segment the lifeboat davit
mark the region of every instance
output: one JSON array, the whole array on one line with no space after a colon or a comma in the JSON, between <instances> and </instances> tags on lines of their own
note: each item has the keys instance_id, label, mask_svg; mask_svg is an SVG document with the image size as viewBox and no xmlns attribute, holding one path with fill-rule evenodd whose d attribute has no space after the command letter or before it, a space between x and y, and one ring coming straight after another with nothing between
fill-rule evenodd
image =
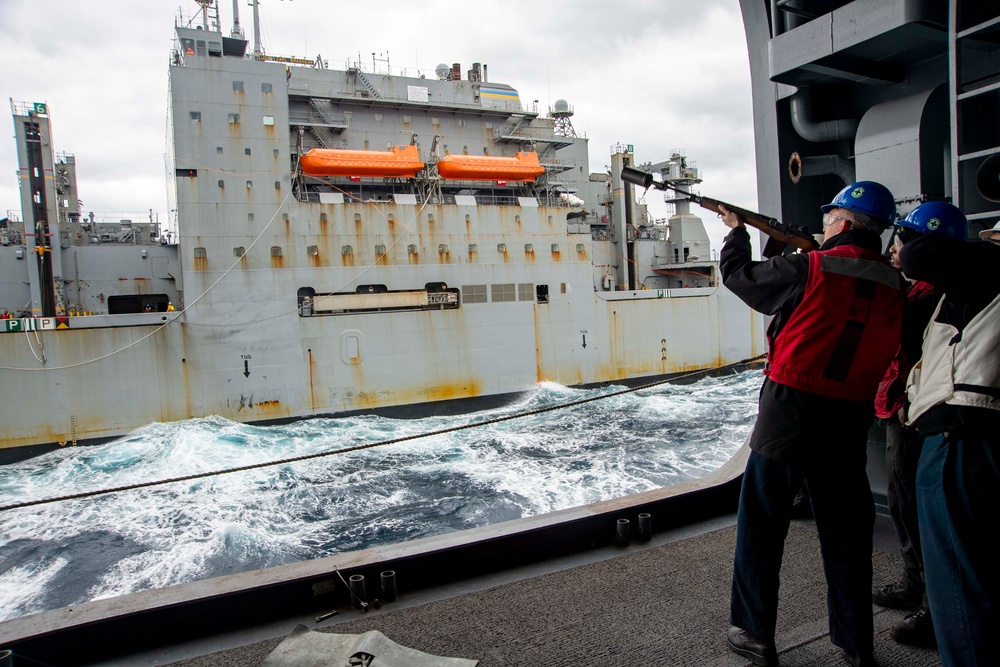
<instances>
[{"instance_id":1,"label":"lifeboat davit","mask_svg":"<svg viewBox=\"0 0 1000 667\"><path fill-rule=\"evenodd\" d=\"M424 163L419 158L417 147L413 145L396 146L390 151L349 150L345 149L311 149L299 158L303 174L314 176L383 177L399 177L412 178L425 167Z\"/></svg>"},{"instance_id":2,"label":"lifeboat davit","mask_svg":"<svg viewBox=\"0 0 1000 667\"><path fill-rule=\"evenodd\" d=\"M463 180L486 180L525 181L532 182L546 170L539 163L537 152L518 152L515 157L503 157L468 155L448 155L438 161L437 165L440 176L446 179Z\"/></svg>"}]
</instances>

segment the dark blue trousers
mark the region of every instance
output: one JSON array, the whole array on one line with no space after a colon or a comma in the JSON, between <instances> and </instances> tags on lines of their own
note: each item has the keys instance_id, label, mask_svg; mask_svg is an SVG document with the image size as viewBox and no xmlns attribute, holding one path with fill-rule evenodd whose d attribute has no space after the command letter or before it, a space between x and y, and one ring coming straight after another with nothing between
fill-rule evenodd
<instances>
[{"instance_id":1,"label":"dark blue trousers","mask_svg":"<svg viewBox=\"0 0 1000 667\"><path fill-rule=\"evenodd\" d=\"M864 655L873 653L874 633L871 597L872 575L872 534L874 523L874 504L866 472L866 440L864 435L831 443L824 441L836 438L836 425L816 435L815 453L808 462L788 464L775 462L754 452L750 454L743 480L737 519L737 543L735 552L730 621L758 639L773 642L776 631L780 569L793 499L804 479L807 484L819 538L824 569L828 586L827 597L831 638L834 644L853 653Z\"/></svg>"},{"instance_id":2,"label":"dark blue trousers","mask_svg":"<svg viewBox=\"0 0 1000 667\"><path fill-rule=\"evenodd\" d=\"M995 545L1000 519L1000 445L997 434L965 433L948 438L944 433L925 437L917 473L917 501L927 592L943 667L983 667L1000 665L1000 651L996 634L1000 629L1000 572Z\"/></svg>"},{"instance_id":3,"label":"dark blue trousers","mask_svg":"<svg viewBox=\"0 0 1000 667\"><path fill-rule=\"evenodd\" d=\"M922 437L914 430L906 428L895 418L889 418L886 430L886 451L887 501L889 513L900 544L904 571L904 582L909 588L924 589L923 561L920 542L916 493L916 476L922 441Z\"/></svg>"}]
</instances>

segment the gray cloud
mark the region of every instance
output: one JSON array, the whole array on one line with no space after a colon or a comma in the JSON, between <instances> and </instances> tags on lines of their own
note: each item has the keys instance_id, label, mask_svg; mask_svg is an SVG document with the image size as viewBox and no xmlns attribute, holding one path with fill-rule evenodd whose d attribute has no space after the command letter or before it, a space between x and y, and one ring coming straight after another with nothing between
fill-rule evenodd
<instances>
[{"instance_id":1,"label":"gray cloud","mask_svg":"<svg viewBox=\"0 0 1000 667\"><path fill-rule=\"evenodd\" d=\"M475 61L488 64L490 80L513 84L527 103L537 99L543 110L561 97L575 106L574 128L590 137L591 171L603 171L614 143L634 143L639 161L659 161L679 147L704 170L703 192L752 209L756 204L749 71L738 0L689 0L549 1L507 0L493 3L407 2L400 0L342 5L322 0L262 0L262 30L265 48L271 53L313 57L319 52L334 67L357 57L370 67L372 50L390 59L393 69L422 70L432 75L435 64L461 62L464 71ZM76 154L82 200L94 211L142 211L152 208L166 219L166 177L163 159L166 137L167 67L177 3L2 0L0 4L0 71L4 71L5 93L17 101L48 101L53 119L55 149ZM0 144L0 210L20 208L14 146L10 136ZM224 32L230 31L232 4L220 2ZM251 20L246 2L240 2L242 25L249 35ZM192 0L180 0L188 16L198 8Z\"/></svg>"}]
</instances>

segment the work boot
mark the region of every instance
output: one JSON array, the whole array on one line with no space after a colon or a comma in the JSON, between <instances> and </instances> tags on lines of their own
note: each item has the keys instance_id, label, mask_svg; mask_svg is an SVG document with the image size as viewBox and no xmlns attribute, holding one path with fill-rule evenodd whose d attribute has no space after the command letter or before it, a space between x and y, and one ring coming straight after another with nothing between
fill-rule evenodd
<instances>
[{"instance_id":1,"label":"work boot","mask_svg":"<svg viewBox=\"0 0 1000 667\"><path fill-rule=\"evenodd\" d=\"M931 615L927 608L921 607L916 612L909 614L890 628L890 635L897 642L909 645L930 648L937 647Z\"/></svg>"},{"instance_id":2,"label":"work boot","mask_svg":"<svg viewBox=\"0 0 1000 667\"><path fill-rule=\"evenodd\" d=\"M878 667L878 664L872 654L863 655L852 653L840 647L840 651L844 658L849 662L852 667Z\"/></svg>"},{"instance_id":3,"label":"work boot","mask_svg":"<svg viewBox=\"0 0 1000 667\"><path fill-rule=\"evenodd\" d=\"M771 643L759 640L740 628L732 625L727 632L727 641L732 651L748 659L755 665L762 667L777 667L779 663L775 646Z\"/></svg>"},{"instance_id":4,"label":"work boot","mask_svg":"<svg viewBox=\"0 0 1000 667\"><path fill-rule=\"evenodd\" d=\"M903 582L895 582L872 590L872 601L879 606L896 609L907 610L917 610L923 604L923 586L909 585Z\"/></svg>"}]
</instances>

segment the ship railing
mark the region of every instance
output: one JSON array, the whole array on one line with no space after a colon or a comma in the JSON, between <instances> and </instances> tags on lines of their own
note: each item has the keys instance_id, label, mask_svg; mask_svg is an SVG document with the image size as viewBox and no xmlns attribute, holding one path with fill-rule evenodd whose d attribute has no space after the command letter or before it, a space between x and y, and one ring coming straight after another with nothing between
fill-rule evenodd
<instances>
[{"instance_id":1,"label":"ship railing","mask_svg":"<svg viewBox=\"0 0 1000 667\"><path fill-rule=\"evenodd\" d=\"M411 194L409 188L388 189L376 186L371 188L340 189L344 194L345 203L367 203L394 204L393 194L402 193ZM521 192L479 192L474 195L476 204L480 206L515 206L519 205L518 197L523 196ZM456 205L456 199L454 194L444 194L440 196L432 195L428 201L428 205ZM309 190L298 194L297 201L309 203L321 203L321 193ZM557 203L553 206L564 206L564 204Z\"/></svg>"},{"instance_id":2,"label":"ship railing","mask_svg":"<svg viewBox=\"0 0 1000 667\"><path fill-rule=\"evenodd\" d=\"M310 126L319 126L341 130L350 128L350 117L346 114L324 112L314 107L312 111L302 109L298 109L289 113L289 126L296 126L301 125Z\"/></svg>"},{"instance_id":3,"label":"ship railing","mask_svg":"<svg viewBox=\"0 0 1000 667\"><path fill-rule=\"evenodd\" d=\"M540 142L562 146L572 145L575 141L575 137L555 134L550 128L538 128L527 126L523 126L519 123L512 123L493 129L494 141L507 141Z\"/></svg>"}]
</instances>

